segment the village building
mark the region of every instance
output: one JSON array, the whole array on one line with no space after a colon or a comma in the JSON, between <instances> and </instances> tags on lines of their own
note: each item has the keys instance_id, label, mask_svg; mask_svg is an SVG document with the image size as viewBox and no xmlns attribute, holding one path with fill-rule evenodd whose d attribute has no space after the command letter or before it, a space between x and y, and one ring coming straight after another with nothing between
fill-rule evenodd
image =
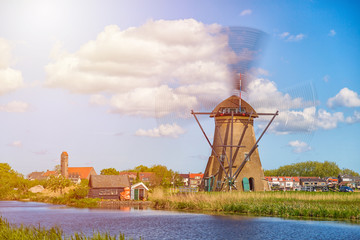
<instances>
[{"instance_id":1,"label":"village building","mask_svg":"<svg viewBox=\"0 0 360 240\"><path fill-rule=\"evenodd\" d=\"M192 188L198 188L201 184L201 182L203 178L204 174L200 173L189 173L189 186Z\"/></svg>"},{"instance_id":2,"label":"village building","mask_svg":"<svg viewBox=\"0 0 360 240\"><path fill-rule=\"evenodd\" d=\"M345 174L343 175L339 175L338 178L339 182L339 186L346 186L350 187L354 189L360 189L360 177L356 177L351 175Z\"/></svg>"},{"instance_id":3,"label":"village building","mask_svg":"<svg viewBox=\"0 0 360 240\"><path fill-rule=\"evenodd\" d=\"M180 178L181 176L182 182L184 187L195 188L196 188L200 187L203 179L204 174L202 173L191 173L187 174L179 174Z\"/></svg>"},{"instance_id":4,"label":"village building","mask_svg":"<svg viewBox=\"0 0 360 240\"><path fill-rule=\"evenodd\" d=\"M269 185L269 188L272 190L300 190L300 184L299 177L280 176L272 176L268 177L265 177L265 178Z\"/></svg>"},{"instance_id":5,"label":"village building","mask_svg":"<svg viewBox=\"0 0 360 240\"><path fill-rule=\"evenodd\" d=\"M332 177L328 177L325 179L328 187L333 188L337 186L338 186L339 183L338 178Z\"/></svg>"},{"instance_id":6,"label":"village building","mask_svg":"<svg viewBox=\"0 0 360 240\"><path fill-rule=\"evenodd\" d=\"M309 191L313 191L320 190L322 191L327 189L327 184L326 180L319 177L300 177L300 183L302 187L302 190Z\"/></svg>"},{"instance_id":7,"label":"village building","mask_svg":"<svg viewBox=\"0 0 360 240\"><path fill-rule=\"evenodd\" d=\"M148 192L149 190L144 183L140 182L131 186L131 200L146 200L148 197Z\"/></svg>"},{"instance_id":8,"label":"village building","mask_svg":"<svg viewBox=\"0 0 360 240\"><path fill-rule=\"evenodd\" d=\"M188 187L189 185L189 174L179 174L179 176L180 176L182 180L183 186Z\"/></svg>"},{"instance_id":9,"label":"village building","mask_svg":"<svg viewBox=\"0 0 360 240\"><path fill-rule=\"evenodd\" d=\"M90 176L89 185L90 189L88 195L89 198L113 199L116 200L124 200L121 194L125 192L125 188L130 189L130 184L129 177L126 175L92 175Z\"/></svg>"}]
</instances>

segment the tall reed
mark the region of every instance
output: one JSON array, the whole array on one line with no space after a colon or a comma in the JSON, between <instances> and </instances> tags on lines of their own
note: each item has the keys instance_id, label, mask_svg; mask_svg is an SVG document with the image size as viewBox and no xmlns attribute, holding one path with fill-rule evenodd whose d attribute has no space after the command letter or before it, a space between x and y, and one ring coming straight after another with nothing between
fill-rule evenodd
<instances>
[{"instance_id":1,"label":"tall reed","mask_svg":"<svg viewBox=\"0 0 360 240\"><path fill-rule=\"evenodd\" d=\"M169 209L179 209L201 211L207 211L228 213L245 214L268 216L295 217L316 217L344 219L360 220L360 193L334 193L330 192L326 193L300 192L240 192L219 192L203 193L205 192L182 194L168 194L161 197L155 196L151 196L151 200L153 201L156 208Z\"/></svg>"}]
</instances>

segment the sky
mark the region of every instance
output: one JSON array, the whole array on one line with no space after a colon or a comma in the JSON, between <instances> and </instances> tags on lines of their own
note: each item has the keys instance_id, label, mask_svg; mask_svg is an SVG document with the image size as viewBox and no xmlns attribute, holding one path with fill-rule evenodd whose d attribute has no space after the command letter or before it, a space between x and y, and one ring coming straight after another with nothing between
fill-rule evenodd
<instances>
[{"instance_id":1,"label":"sky","mask_svg":"<svg viewBox=\"0 0 360 240\"><path fill-rule=\"evenodd\" d=\"M5 162L22 174L50 169L59 164L61 151L68 151L70 167L94 167L98 174L103 168L129 169L139 165L161 164L181 173L204 171L211 151L194 119L189 114L191 109L198 110L208 108L230 96L229 47L222 29L232 26L250 27L266 33L266 39L259 49L251 71L253 77L243 97L259 111L281 111L279 115L259 144L260 157L264 169L273 169L280 166L305 161L334 162L341 168L350 168L360 173L360 18L358 1L211 1L162 1L158 0L112 1L75 1L16 0L0 2L0 162ZM201 121L208 135L212 140L214 120L202 116ZM268 120L259 118L254 127L258 137Z\"/></svg>"}]
</instances>

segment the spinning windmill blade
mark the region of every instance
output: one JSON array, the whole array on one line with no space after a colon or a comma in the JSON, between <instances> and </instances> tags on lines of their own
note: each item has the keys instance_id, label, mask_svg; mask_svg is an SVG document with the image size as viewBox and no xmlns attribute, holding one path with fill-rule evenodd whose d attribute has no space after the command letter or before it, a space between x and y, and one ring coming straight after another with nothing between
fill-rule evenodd
<instances>
[{"instance_id":1,"label":"spinning windmill blade","mask_svg":"<svg viewBox=\"0 0 360 240\"><path fill-rule=\"evenodd\" d=\"M158 119L160 123L166 122L172 124L189 118L189 112L194 117L211 149L211 153L204 174L204 180L201 188L206 191L230 191L234 189L244 191L258 191L267 190L268 186L265 181L258 150L259 142L281 110L281 121L276 122L276 128L285 128L292 121L290 108L301 108L304 103L308 104L307 108L314 108L314 94L307 94L308 88L304 87L292 102L291 96L286 94L279 94L279 102L269 106L269 99L258 96L252 92L247 93L248 88L254 81L251 70L258 57L265 34L259 30L241 27L223 28L223 33L227 35L229 52L227 60L229 74L231 79L229 87L230 97L219 103L218 99L194 96L200 104L191 105L191 101L180 111L175 111L174 104L178 101L184 102L188 96L184 96L178 95L175 100L171 94L169 100L160 102L156 106ZM207 115L215 119L215 129L213 142L211 143L200 122L199 116ZM255 139L254 119L266 117L261 122L263 126L260 136ZM308 95L308 99L300 101L303 94Z\"/></svg>"}]
</instances>

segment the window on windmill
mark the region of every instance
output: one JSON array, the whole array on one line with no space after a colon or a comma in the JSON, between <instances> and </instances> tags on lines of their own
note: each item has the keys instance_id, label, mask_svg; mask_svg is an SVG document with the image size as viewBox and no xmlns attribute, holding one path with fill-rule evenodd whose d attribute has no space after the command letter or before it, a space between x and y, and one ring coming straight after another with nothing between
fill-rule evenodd
<instances>
[{"instance_id":1,"label":"window on windmill","mask_svg":"<svg viewBox=\"0 0 360 240\"><path fill-rule=\"evenodd\" d=\"M225 114L231 114L232 112L236 114L240 112L245 112L245 108L241 108L241 110L238 109L240 108L221 108L219 111L220 113Z\"/></svg>"},{"instance_id":2,"label":"window on windmill","mask_svg":"<svg viewBox=\"0 0 360 240\"><path fill-rule=\"evenodd\" d=\"M220 157L220 161L222 162L226 161L225 160L226 155L225 154L221 154Z\"/></svg>"},{"instance_id":3,"label":"window on windmill","mask_svg":"<svg viewBox=\"0 0 360 240\"><path fill-rule=\"evenodd\" d=\"M248 158L249 154L247 151L245 154L244 152L244 159L248 159L246 160L249 161L251 160L249 156Z\"/></svg>"}]
</instances>

